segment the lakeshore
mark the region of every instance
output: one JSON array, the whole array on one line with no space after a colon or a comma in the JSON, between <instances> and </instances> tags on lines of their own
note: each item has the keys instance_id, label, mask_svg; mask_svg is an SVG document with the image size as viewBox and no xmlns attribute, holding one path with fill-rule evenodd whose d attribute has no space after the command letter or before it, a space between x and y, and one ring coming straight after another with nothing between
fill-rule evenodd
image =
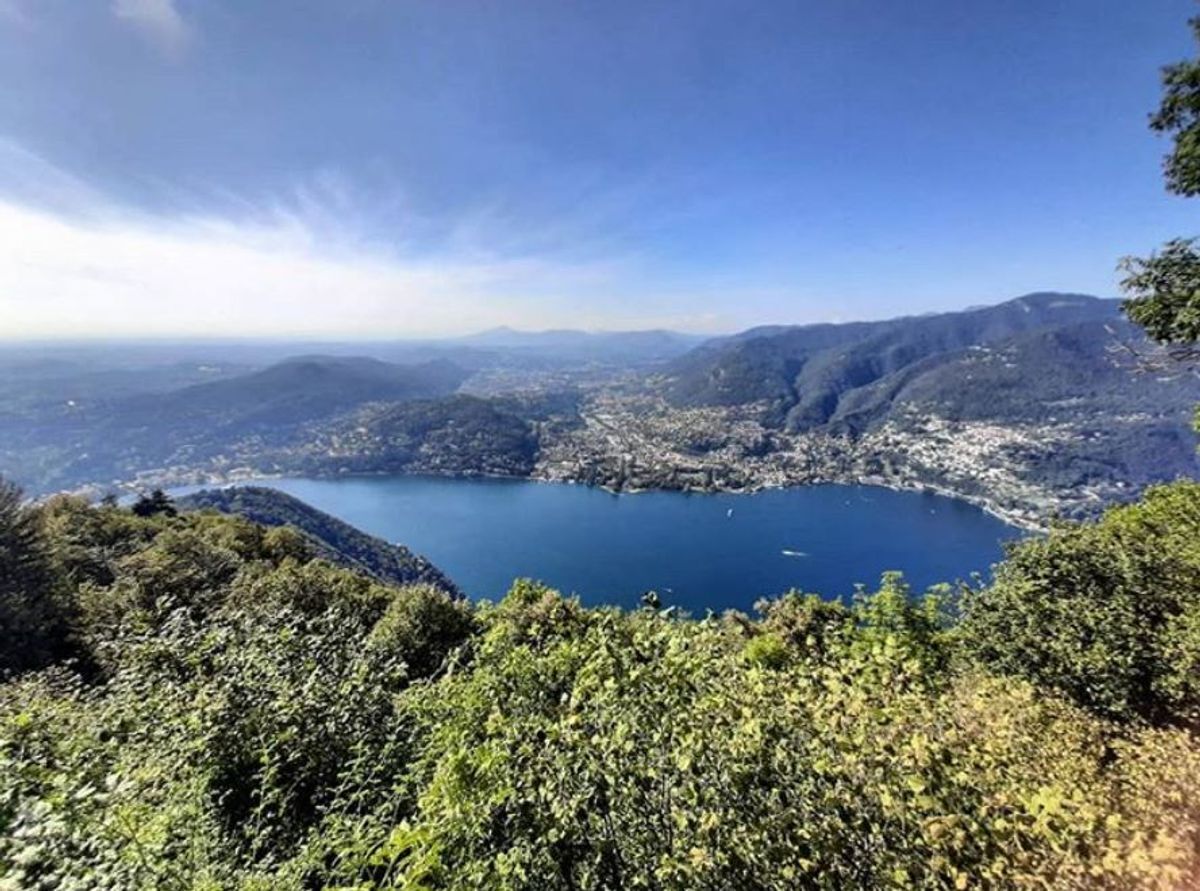
<instances>
[{"instance_id":1,"label":"lakeshore","mask_svg":"<svg viewBox=\"0 0 1200 891\"><path fill-rule=\"evenodd\" d=\"M916 590L985 573L1002 555L1001 542L1020 537L1021 531L960 500L924 493L891 491L877 487L828 484L738 493L652 492L612 494L600 488L518 479L372 475L325 478L282 477L249 481L274 488L377 537L404 544L442 569L459 588L474 598L498 599L516 577L533 577L590 603L636 608L644 591L655 590L663 602L696 615L733 608L750 613L756 600L796 589L832 599L849 598L859 584L872 589L886 571L901 571Z\"/></svg>"}]
</instances>

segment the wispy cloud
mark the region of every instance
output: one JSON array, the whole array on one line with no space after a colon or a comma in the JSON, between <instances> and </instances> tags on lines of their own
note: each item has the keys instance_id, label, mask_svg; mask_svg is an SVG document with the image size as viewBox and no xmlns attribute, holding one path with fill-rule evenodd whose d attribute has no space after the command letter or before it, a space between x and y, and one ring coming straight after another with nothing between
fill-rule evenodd
<instances>
[{"instance_id":1,"label":"wispy cloud","mask_svg":"<svg viewBox=\"0 0 1200 891\"><path fill-rule=\"evenodd\" d=\"M554 295L593 288L607 277L602 267L559 267L529 259L466 264L450 260L411 262L365 253L328 255L316 248L306 229L284 226L256 226L211 218L154 225L118 218L90 223L65 219L50 212L0 201L0 335L11 337L153 335L251 335L402 336L456 333L503 323L534 325L562 322L565 314L553 311Z\"/></svg>"},{"instance_id":2,"label":"wispy cloud","mask_svg":"<svg viewBox=\"0 0 1200 891\"><path fill-rule=\"evenodd\" d=\"M0 136L0 198L19 203L42 207L64 214L85 216L93 209L105 204L102 194L82 180L57 167L13 140Z\"/></svg>"},{"instance_id":3,"label":"wispy cloud","mask_svg":"<svg viewBox=\"0 0 1200 891\"><path fill-rule=\"evenodd\" d=\"M10 24L27 27L32 23L28 12L24 5L18 0L0 0L0 25Z\"/></svg>"},{"instance_id":4,"label":"wispy cloud","mask_svg":"<svg viewBox=\"0 0 1200 891\"><path fill-rule=\"evenodd\" d=\"M111 8L114 16L134 28L159 51L170 58L178 58L187 49L194 37L193 29L180 13L173 0L113 0Z\"/></svg>"},{"instance_id":5,"label":"wispy cloud","mask_svg":"<svg viewBox=\"0 0 1200 891\"><path fill-rule=\"evenodd\" d=\"M228 202L242 212L223 215L204 210L151 215L122 205L15 143L0 141L0 222L0 337L110 337L136 335L289 335L335 337L373 337L457 334L501 324L533 328L558 326L628 327L708 322L658 314L644 305L629 313L610 298L623 293L632 273L618 257L574 261L525 252L507 254L454 244L432 251L404 252L402 239L384 244L356 231L354 189L332 173L321 174L286 200L261 204Z\"/></svg>"}]
</instances>

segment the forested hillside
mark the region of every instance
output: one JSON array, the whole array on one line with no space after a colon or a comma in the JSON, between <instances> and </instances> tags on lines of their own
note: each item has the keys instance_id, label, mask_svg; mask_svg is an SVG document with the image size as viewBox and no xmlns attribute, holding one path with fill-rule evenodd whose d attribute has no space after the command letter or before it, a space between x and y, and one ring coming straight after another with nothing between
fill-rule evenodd
<instances>
[{"instance_id":1,"label":"forested hillside","mask_svg":"<svg viewBox=\"0 0 1200 891\"><path fill-rule=\"evenodd\" d=\"M1011 520L1038 527L1054 516L1094 517L1106 504L1134 499L1147 484L1200 476L1191 418L1200 393L1196 376L1145 368L1164 352L1121 315L1118 302L1073 294L1042 293L964 311L859 323L758 328L689 349L694 339L657 332L613 334L490 332L451 349L444 341L368 345L380 355L408 357L406 365L338 354L295 358L250 371L227 365L165 365L162 382L143 365L96 372L99 385L68 362L8 364L18 383L0 388L0 471L37 495L72 489L93 494L277 476L406 473L524 477L602 484L615 489L692 488L741 490L833 480L913 488L930 487L976 501ZM473 349L467 365L429 356L461 356ZM149 362L145 344L127 361ZM208 374L207 383L172 386ZM208 346L218 357L231 348Z\"/></svg>"},{"instance_id":2,"label":"forested hillside","mask_svg":"<svg viewBox=\"0 0 1200 891\"><path fill-rule=\"evenodd\" d=\"M33 481L40 491L52 491L85 482L132 478L148 468L176 465L201 466L240 447L258 452L305 438L304 429L371 402L400 403L449 395L466 379L467 372L444 359L411 365L398 365L362 357L312 356L290 359L257 371L175 389L116 397L101 394L21 407L0 428L0 465L8 474Z\"/></svg>"},{"instance_id":3,"label":"forested hillside","mask_svg":"<svg viewBox=\"0 0 1200 891\"><path fill-rule=\"evenodd\" d=\"M304 473L434 473L454 475L479 475L526 476L532 471L539 447L536 431L521 409L515 409L501 400L458 394L439 399L367 406L313 432L311 438L275 453L267 452L259 460L260 466L276 463L280 467Z\"/></svg>"},{"instance_id":4,"label":"forested hillside","mask_svg":"<svg viewBox=\"0 0 1200 891\"><path fill-rule=\"evenodd\" d=\"M1089 417L1105 413L1112 417L1131 412L1170 416L1175 425L1200 395L1196 382L1187 379L1157 380L1141 374L1124 349L1129 343L1150 350L1144 335L1121 316L1119 302L1082 295L1045 293L1027 295L992 307L868 323L756 329L701 347L673 363L671 398L680 405L767 404L767 421L794 431L828 427L860 432L904 410L934 412L949 419L967 418L1006 422L1044 422L1070 408Z\"/></svg>"},{"instance_id":5,"label":"forested hillside","mask_svg":"<svg viewBox=\"0 0 1200 891\"><path fill-rule=\"evenodd\" d=\"M989 585L974 591L909 592L899 576L887 576L877 592L834 600L794 593L760 604L757 616L688 617L650 607L636 612L587 608L531 582L519 582L499 603L470 605L430 586L392 587L316 558L305 534L211 513L174 513L168 501L152 498L135 512L61 497L33 507L5 487L0 507L0 884L19 889L604 888L1189 888L1200 880L1200 485L1180 484L1151 491L1144 502L1016 547Z\"/></svg>"},{"instance_id":6,"label":"forested hillside","mask_svg":"<svg viewBox=\"0 0 1200 891\"><path fill-rule=\"evenodd\" d=\"M453 595L460 594L453 582L427 560L406 548L370 535L279 490L262 487L244 486L200 491L176 500L178 510L210 510L242 517L254 523L272 527L285 526L303 534L316 557L357 571L383 583L397 586L427 584Z\"/></svg>"}]
</instances>

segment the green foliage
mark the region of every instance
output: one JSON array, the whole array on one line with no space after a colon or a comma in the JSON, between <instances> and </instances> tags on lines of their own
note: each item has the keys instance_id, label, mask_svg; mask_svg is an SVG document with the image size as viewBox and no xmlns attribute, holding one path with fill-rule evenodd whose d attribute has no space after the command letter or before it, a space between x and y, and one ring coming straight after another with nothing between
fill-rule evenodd
<instances>
[{"instance_id":1,"label":"green foliage","mask_svg":"<svg viewBox=\"0 0 1200 891\"><path fill-rule=\"evenodd\" d=\"M145 518L161 514L171 516L176 515L176 510L171 499L160 489L155 489L149 496L143 495L133 504L131 510L137 516Z\"/></svg>"},{"instance_id":2,"label":"green foliage","mask_svg":"<svg viewBox=\"0 0 1200 891\"><path fill-rule=\"evenodd\" d=\"M424 586L407 588L405 597L392 599L368 637L368 645L375 650L395 654L404 661L409 676L415 678L429 678L445 665L448 658L477 631L477 623L469 606L461 599L453 599L440 589Z\"/></svg>"},{"instance_id":3,"label":"green foliage","mask_svg":"<svg viewBox=\"0 0 1200 891\"><path fill-rule=\"evenodd\" d=\"M743 654L747 662L755 666L772 669L781 669L787 666L792 660L792 654L783 638L775 633L768 632L752 637L744 647Z\"/></svg>"},{"instance_id":4,"label":"green foliage","mask_svg":"<svg viewBox=\"0 0 1200 891\"><path fill-rule=\"evenodd\" d=\"M1031 539L1016 546L997 570L995 583L969 598L962 632L967 649L982 663L998 671L1016 674L1061 692L1090 709L1115 719L1194 724L1200 719L1200 483L1181 483L1150 489L1140 504L1111 509L1099 523L1059 528L1043 539Z\"/></svg>"},{"instance_id":5,"label":"green foliage","mask_svg":"<svg viewBox=\"0 0 1200 891\"><path fill-rule=\"evenodd\" d=\"M24 505L20 490L0 478L0 675L9 670L19 670L43 665L55 658L61 658L68 652L69 614L41 529L41 519L37 509Z\"/></svg>"},{"instance_id":6,"label":"green foliage","mask_svg":"<svg viewBox=\"0 0 1200 891\"><path fill-rule=\"evenodd\" d=\"M180 510L214 510L243 517L255 523L275 527L288 527L301 538L310 554L371 576L383 583L396 585L429 584L453 594L459 593L453 583L428 561L405 548L364 533L344 522L278 490L254 486L236 486L197 492L178 500Z\"/></svg>"},{"instance_id":7,"label":"green foliage","mask_svg":"<svg viewBox=\"0 0 1200 891\"><path fill-rule=\"evenodd\" d=\"M327 870L325 843L360 812L392 813L394 787L407 761L409 734L392 698L415 678L433 673L474 628L469 609L439 590L388 588L305 555L290 532L212 515L135 517L133 513L59 498L44 509L63 575L77 580L78 632L100 674L89 682L63 671L25 677L0 689L0 779L0 887L217 888L264 878L264 887L299 886L313 858ZM331 813L333 826L315 842L311 837Z\"/></svg>"},{"instance_id":8,"label":"green foliage","mask_svg":"<svg viewBox=\"0 0 1200 891\"><path fill-rule=\"evenodd\" d=\"M858 620L817 666L798 653L789 664L779 632L761 633L744 646L742 622L676 622L653 613L595 613L581 624L569 609L557 613L539 598L542 634L515 644L504 619L485 633L473 669L435 687L412 688L403 697L427 741L415 769L420 789L416 812L394 839L395 874L400 887L583 888L872 888L901 887L1130 886L1148 878L1189 875L1195 852L1195 807L1185 803L1195 782L1167 760L1150 768L1173 806L1133 828L1121 822L1134 807L1121 770L1109 769L1106 724L1029 686L971 674L935 676L915 672L913 657L927 645L925 608L898 609L895 579L879 594L863 598ZM1197 765L1178 732L1143 731L1130 752L1161 746ZM1162 847L1152 847L1140 833L1149 830Z\"/></svg>"},{"instance_id":9,"label":"green foliage","mask_svg":"<svg viewBox=\"0 0 1200 891\"><path fill-rule=\"evenodd\" d=\"M1163 344L1190 346L1200 340L1200 255L1195 248L1195 239L1177 238L1168 242L1161 251L1146 258L1128 257L1120 264L1127 274L1121 285L1128 297L1123 306L1130 319L1144 328L1151 338ZM1164 159L1164 173L1168 190L1187 197L1200 194L1200 60L1187 60L1164 67L1162 75L1163 95L1159 109L1151 116L1150 125L1155 131L1171 135L1173 140L1172 152ZM1200 17L1189 21L1195 35L1200 41ZM1197 356L1189 350L1176 357L1193 363Z\"/></svg>"},{"instance_id":10,"label":"green foliage","mask_svg":"<svg viewBox=\"0 0 1200 891\"><path fill-rule=\"evenodd\" d=\"M1158 252L1147 258L1126 258L1121 265L1126 274L1120 286L1129 297L1122 306L1130 320L1142 327L1153 340L1165 344L1190 344L1200 340L1200 258L1195 239L1172 239Z\"/></svg>"},{"instance_id":11,"label":"green foliage","mask_svg":"<svg viewBox=\"0 0 1200 891\"><path fill-rule=\"evenodd\" d=\"M1172 135L1174 149L1164 160L1164 173L1169 190L1181 195L1190 196L1200 194L1200 61L1187 60L1164 67L1162 74L1163 94L1159 109L1151 116L1150 125L1156 132ZM1200 18L1194 18L1189 23L1196 38L1200 41Z\"/></svg>"},{"instance_id":12,"label":"green foliage","mask_svg":"<svg viewBox=\"0 0 1200 891\"><path fill-rule=\"evenodd\" d=\"M1185 719L1195 698L1198 614L1187 599L1200 565L1200 486L1157 489L1144 505L1017 550L991 590L971 595L966 626L954 626L945 588L914 596L897 574L847 605L796 592L758 604L759 619L736 614L697 620L658 610L589 609L533 581L519 581L499 603L472 606L430 586L395 588L315 558L301 535L210 513L148 516L63 498L31 511L49 575L69 594L74 634L91 668L82 676L66 662L0 683L0 889L661 889L1189 887L1200 878L1200 750ZM1048 658L1012 629L1029 620L1054 641L1103 636L1105 608L1119 616L1136 587L1163 622L1147 622L1138 641L1158 667L1147 683L1161 727L1141 722L1133 695L1094 696L1135 678L1097 660L1077 662L1112 674L1112 682L1068 683L1074 661L1042 676ZM1063 599L1082 584L1101 607L1083 614L1077 601L1044 615L1051 584ZM984 634L1014 637L1003 661L987 662Z\"/></svg>"},{"instance_id":13,"label":"green foliage","mask_svg":"<svg viewBox=\"0 0 1200 891\"><path fill-rule=\"evenodd\" d=\"M793 647L801 650L810 657L819 657L833 646L844 632L851 614L840 601L829 601L816 594L805 594L795 591L791 591L776 599L763 599L756 604L756 610L761 614L761 626L764 631L778 634Z\"/></svg>"}]
</instances>

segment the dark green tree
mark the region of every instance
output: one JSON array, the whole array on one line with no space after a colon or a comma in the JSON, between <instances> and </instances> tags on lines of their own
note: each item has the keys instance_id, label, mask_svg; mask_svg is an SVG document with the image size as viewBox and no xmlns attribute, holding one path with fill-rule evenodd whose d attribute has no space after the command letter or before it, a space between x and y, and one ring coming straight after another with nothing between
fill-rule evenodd
<instances>
[{"instance_id":1,"label":"dark green tree","mask_svg":"<svg viewBox=\"0 0 1200 891\"><path fill-rule=\"evenodd\" d=\"M1194 365L1200 356L1196 343L1200 341L1200 251L1195 238L1176 238L1146 258L1126 257L1119 266L1126 274L1121 286L1127 297L1123 307L1130 320L1141 326L1154 341L1167 347L1169 358ZM1150 116L1152 130L1172 136L1173 148L1163 161L1167 190L1182 196L1200 195L1200 59L1191 59L1167 66L1162 71L1163 95L1159 109ZM1189 21L1195 36L1200 42L1200 16Z\"/></svg>"},{"instance_id":2,"label":"dark green tree","mask_svg":"<svg viewBox=\"0 0 1200 891\"><path fill-rule=\"evenodd\" d=\"M156 489L148 496L142 495L134 504L131 509L134 514L140 517L149 517L157 515L175 516L177 512L171 499L160 489Z\"/></svg>"},{"instance_id":3,"label":"dark green tree","mask_svg":"<svg viewBox=\"0 0 1200 891\"><path fill-rule=\"evenodd\" d=\"M1027 678L1044 688L1056 690L1095 713L1121 721L1140 719L1157 724L1200 726L1200 528L1200 484L1181 482L1150 489L1140 503L1113 508L1099 522L1064 527L1014 546L987 588L968 596L959 635L965 649L990 669Z\"/></svg>"},{"instance_id":4,"label":"dark green tree","mask_svg":"<svg viewBox=\"0 0 1200 891\"><path fill-rule=\"evenodd\" d=\"M1158 110L1150 116L1150 127L1157 132L1173 137L1173 150L1164 160L1164 174L1170 191L1185 196L1200 195L1200 60L1186 60L1164 67L1162 74L1163 96ZM1190 19L1189 24L1196 39L1200 42L1200 17Z\"/></svg>"},{"instance_id":5,"label":"dark green tree","mask_svg":"<svg viewBox=\"0 0 1200 891\"><path fill-rule=\"evenodd\" d=\"M59 593L56 574L44 543L36 509L23 503L21 490L0 477L0 673L39 667L66 653L69 627Z\"/></svg>"}]
</instances>

